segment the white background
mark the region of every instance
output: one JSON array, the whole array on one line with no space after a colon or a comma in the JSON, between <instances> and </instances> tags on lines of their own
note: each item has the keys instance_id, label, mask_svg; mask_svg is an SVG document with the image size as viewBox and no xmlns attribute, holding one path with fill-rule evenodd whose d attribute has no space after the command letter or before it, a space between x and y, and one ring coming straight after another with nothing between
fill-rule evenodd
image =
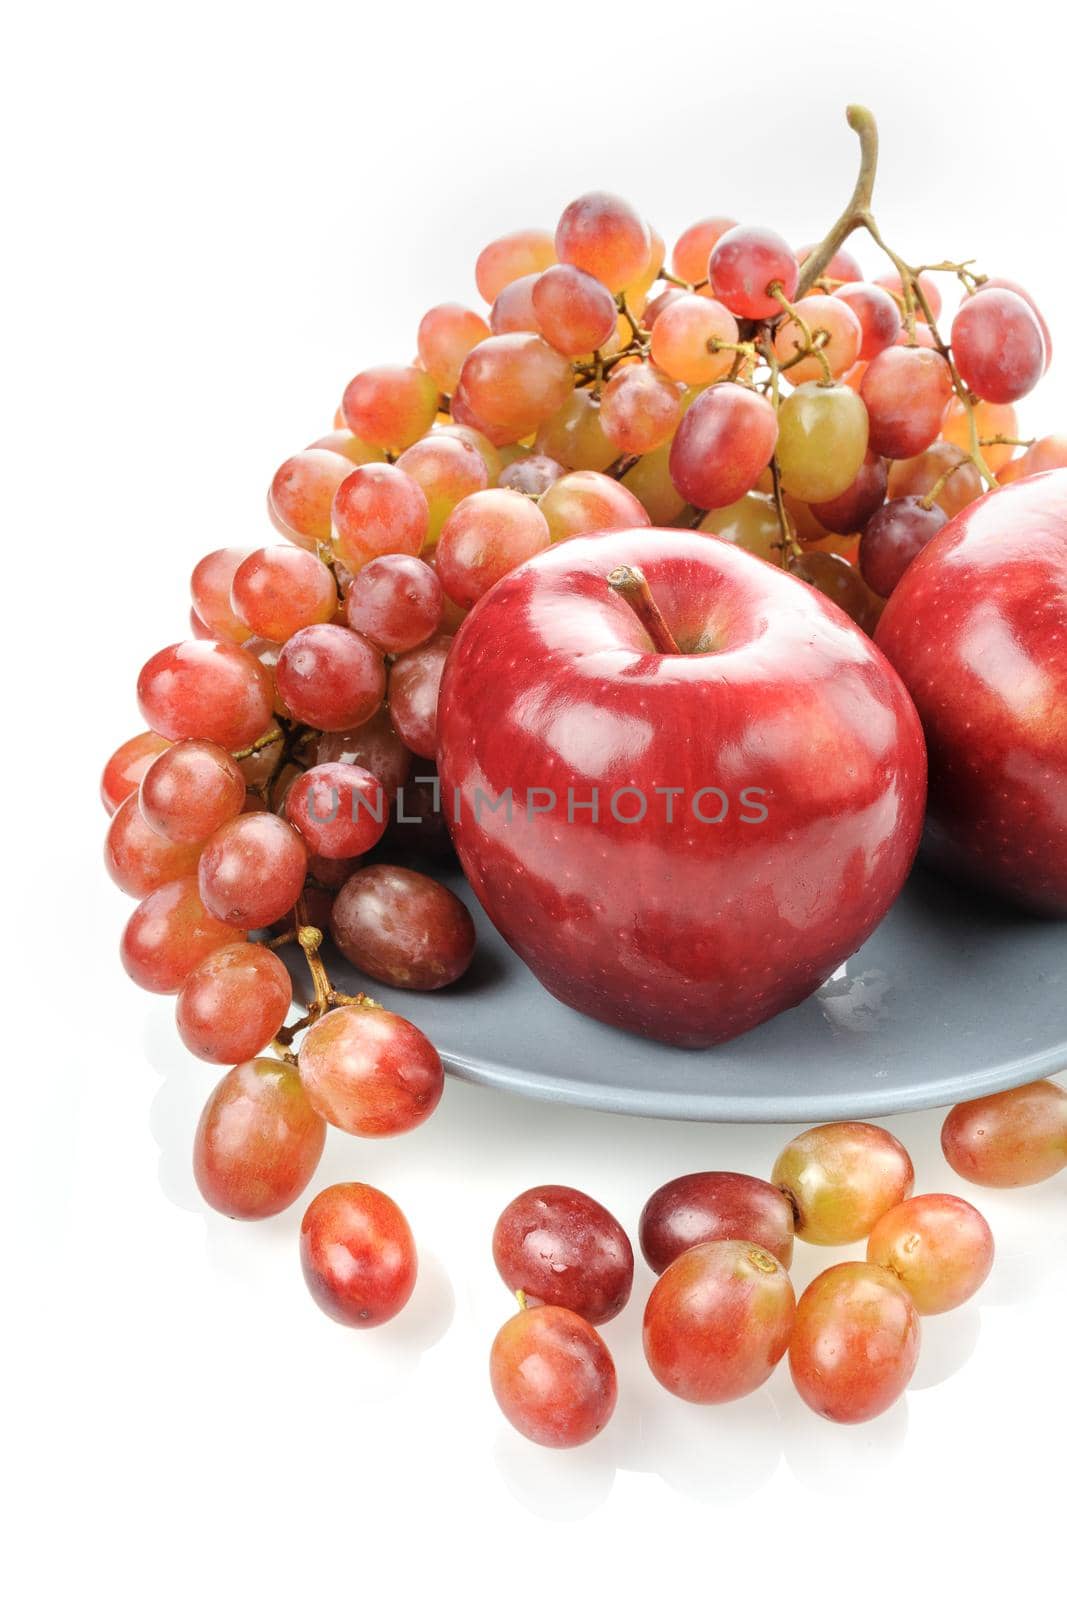
<instances>
[{"instance_id":1,"label":"white background","mask_svg":"<svg viewBox=\"0 0 1067 1600\"><path fill-rule=\"evenodd\" d=\"M551 224L568 198L593 185L626 191L668 236L709 210L773 223L799 242L823 233L851 187L856 151L841 114L849 98L877 108L884 142L877 206L886 234L911 258L956 254L1025 280L1044 305L1065 352L1026 415L1037 432L1067 423L1062 134L1064 22L1036 4L751 6L491 5L60 4L7 21L0 96L4 158L4 528L5 922L11 945L3 1140L7 1423L13 1595L234 1596L467 1593L817 1595L1054 1593L1063 1581L1067 1176L1041 1190L983 1198L1001 1250L993 1279L972 1307L929 1324L917 1380L905 1403L867 1429L836 1430L802 1409L783 1370L751 1399L717 1411L687 1408L657 1389L639 1356L640 1309L651 1279L640 1266L631 1308L606 1330L622 1380L617 1418L595 1445L570 1455L539 1452L506 1429L487 1390L486 1351L510 1304L488 1254L500 1206L529 1183L562 1180L593 1191L633 1230L645 1195L675 1172L725 1165L767 1174L786 1131L652 1124L523 1103L453 1082L433 1122L405 1141L365 1146L332 1134L320 1180L362 1176L394 1193L414 1223L424 1268L403 1321L374 1334L347 1333L320 1316L302 1286L294 1246L300 1211L251 1227L206 1212L188 1174L191 1131L215 1075L180 1050L169 1001L139 994L120 973L115 946L128 905L103 877L97 775L108 752L138 727L132 684L144 657L184 633L187 571L208 548L267 538L262 495L276 463L328 427L343 384L362 364L411 357L419 314L439 299L473 297L473 255L494 234L527 222ZM948 1185L935 1114L897 1119L924 1190ZM798 1288L832 1258L800 1246Z\"/></svg>"}]
</instances>

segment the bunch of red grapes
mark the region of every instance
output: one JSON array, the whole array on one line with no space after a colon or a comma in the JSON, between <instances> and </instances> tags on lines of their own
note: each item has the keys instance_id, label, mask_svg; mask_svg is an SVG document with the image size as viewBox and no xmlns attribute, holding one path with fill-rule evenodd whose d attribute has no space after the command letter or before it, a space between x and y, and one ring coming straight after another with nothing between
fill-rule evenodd
<instances>
[{"instance_id":1,"label":"bunch of red grapes","mask_svg":"<svg viewBox=\"0 0 1067 1600\"><path fill-rule=\"evenodd\" d=\"M666 269L664 241L624 199L592 192L567 205L554 232L526 229L490 243L474 268L486 313L449 302L431 307L419 324L413 362L359 372L346 387L333 430L281 464L268 490L268 517L285 542L209 552L192 571L191 640L164 647L142 667L136 693L146 726L107 762L101 792L112 818L105 853L112 878L138 902L122 938L122 962L142 988L177 996L177 1029L193 1055L230 1068L209 1099L195 1137L194 1168L205 1200L231 1217L264 1218L289 1206L312 1180L329 1124L368 1138L406 1132L431 1114L442 1093L442 1060L423 1032L367 995L336 992L321 958L325 931L359 972L398 989L438 989L463 975L473 955L474 927L462 902L430 876L386 859L402 839L432 854L448 845L432 806L438 686L452 638L469 609L506 573L561 539L649 524L686 527L736 543L821 589L868 632L908 562L950 516L998 482L1067 463L1067 436L1020 442L1013 408L1048 368L1052 341L1027 292L949 261L914 270L888 250L892 271L869 283L842 243L856 225L880 237L869 211L872 127L858 120L866 163L853 205L820 247L796 251L771 229L708 217L683 231ZM854 1313L897 1319L900 1376L915 1355L915 1321L888 1260L839 1274L794 1316L782 1256L755 1225L669 1267L649 1306L649 1359L668 1387L685 1389L684 1319L721 1296L748 1296L736 1376L722 1379L722 1399L790 1349L816 1345L820 1319ZM339 1185L314 1199L301 1229L305 1271L316 1298L343 1321L369 1326L399 1311L414 1284L415 1252L405 1219L388 1198L363 1185ZM527 1340L556 1341L545 1369L561 1371L584 1348L605 1410L611 1363L572 1305L511 1322L493 1359L499 1394L511 1394ZM277 951L290 944L304 952L312 986L311 1002L293 1023L291 973ZM964 290L947 342L939 330L939 273ZM918 1200L900 1227L942 1229L944 1211ZM600 1244L573 1276L589 1284L602 1277ZM741 1217L755 1223L756 1191L737 1179ZM800 1237L816 1237L802 1197L792 1189Z\"/></svg>"}]
</instances>

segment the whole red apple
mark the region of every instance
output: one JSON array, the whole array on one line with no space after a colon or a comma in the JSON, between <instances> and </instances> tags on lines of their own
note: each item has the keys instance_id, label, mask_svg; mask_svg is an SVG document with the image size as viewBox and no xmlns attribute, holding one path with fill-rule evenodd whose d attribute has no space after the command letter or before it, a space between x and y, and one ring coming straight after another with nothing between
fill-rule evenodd
<instances>
[{"instance_id":1,"label":"whole red apple","mask_svg":"<svg viewBox=\"0 0 1067 1600\"><path fill-rule=\"evenodd\" d=\"M935 863L1040 913L1067 915L1067 471L1061 470L1014 483L974 502L941 531L907 570L888 603L875 636L909 688L922 719L930 756L929 810L924 849Z\"/></svg>"},{"instance_id":2,"label":"whole red apple","mask_svg":"<svg viewBox=\"0 0 1067 1600\"><path fill-rule=\"evenodd\" d=\"M442 793L460 858L475 892L498 929L554 996L595 1018L680 1045L703 1046L733 1037L807 997L865 939L899 892L918 843L925 792L925 753L917 715L899 680L864 634L814 589L712 535L644 528L565 541L506 576L474 609L454 642L443 680L439 716ZM608 577L627 567L641 569L666 627L661 649Z\"/></svg>"}]
</instances>

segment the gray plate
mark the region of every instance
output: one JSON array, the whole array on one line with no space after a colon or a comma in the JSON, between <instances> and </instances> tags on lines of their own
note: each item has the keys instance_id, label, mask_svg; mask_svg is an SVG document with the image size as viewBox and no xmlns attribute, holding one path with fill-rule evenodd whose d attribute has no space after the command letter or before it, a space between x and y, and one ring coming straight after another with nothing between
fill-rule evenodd
<instances>
[{"instance_id":1,"label":"gray plate","mask_svg":"<svg viewBox=\"0 0 1067 1600\"><path fill-rule=\"evenodd\" d=\"M808 1122L880 1115L949 1104L1048 1075L1067 1066L1067 924L1039 921L979 899L917 869L892 912L858 953L808 1001L736 1040L707 1051L686 1051L648 1041L586 1019L550 997L487 921L458 871L439 875L470 904L478 926L479 946L473 967L460 983L435 995L367 987L429 1033L456 1077L572 1105L646 1116L724 1122ZM330 963L345 987L359 986L345 962Z\"/></svg>"}]
</instances>

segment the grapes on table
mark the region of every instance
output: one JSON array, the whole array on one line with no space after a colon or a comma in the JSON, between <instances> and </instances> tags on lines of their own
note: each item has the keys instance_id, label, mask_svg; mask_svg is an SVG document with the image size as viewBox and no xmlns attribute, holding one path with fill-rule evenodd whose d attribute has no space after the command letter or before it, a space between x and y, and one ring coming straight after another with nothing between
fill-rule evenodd
<instances>
[{"instance_id":1,"label":"grapes on table","mask_svg":"<svg viewBox=\"0 0 1067 1600\"><path fill-rule=\"evenodd\" d=\"M796 1237L813 1244L844 1245L865 1238L879 1218L910 1195L914 1177L912 1162L902 1143L886 1130L868 1123L844 1122L814 1127L789 1141L774 1164L771 1181L787 1195L794 1209Z\"/></svg>"},{"instance_id":2,"label":"grapes on table","mask_svg":"<svg viewBox=\"0 0 1067 1600\"><path fill-rule=\"evenodd\" d=\"M904 1392L917 1364L921 1340L919 1315L907 1288L893 1272L875 1263L846 1262L823 1271L801 1295L789 1344L789 1366L797 1390L808 1405L820 1415L842 1424L869 1421L889 1408Z\"/></svg>"},{"instance_id":3,"label":"grapes on table","mask_svg":"<svg viewBox=\"0 0 1067 1600\"><path fill-rule=\"evenodd\" d=\"M417 1275L417 1253L411 1229L402 1211L388 1195L364 1182L337 1183L320 1192L307 1207L300 1229L300 1259L305 1281L314 1300L330 1318L352 1328L372 1328L392 1319L402 1310L413 1292Z\"/></svg>"},{"instance_id":4,"label":"grapes on table","mask_svg":"<svg viewBox=\"0 0 1067 1600\"><path fill-rule=\"evenodd\" d=\"M569 1448L588 1443L608 1424L618 1398L616 1369L609 1350L596 1329L579 1314L563 1306L545 1305L522 1310L503 1325L495 1339L490 1354L490 1381L497 1403L510 1424L530 1441L549 1448Z\"/></svg>"},{"instance_id":5,"label":"grapes on table","mask_svg":"<svg viewBox=\"0 0 1067 1600\"><path fill-rule=\"evenodd\" d=\"M691 1246L722 1240L748 1240L774 1255L787 1270L792 1263L795 1227L792 1204L779 1188L758 1178L732 1172L709 1171L683 1175L660 1186L645 1204L639 1223L639 1240L645 1260L658 1275Z\"/></svg>"},{"instance_id":6,"label":"grapes on table","mask_svg":"<svg viewBox=\"0 0 1067 1600\"><path fill-rule=\"evenodd\" d=\"M948 1194L926 1194L912 1197L883 1215L874 1226L867 1243L867 1260L894 1273L906 1289L917 1311L925 1316L955 1309L978 1291L993 1266L994 1244L992 1233L983 1215L964 1198Z\"/></svg>"},{"instance_id":7,"label":"grapes on table","mask_svg":"<svg viewBox=\"0 0 1067 1600\"><path fill-rule=\"evenodd\" d=\"M601 1204L583 1192L561 1185L543 1185L520 1194L505 1207L495 1226L492 1244L494 1261L504 1282L530 1306L549 1305L565 1307L595 1326L616 1317L629 1300L635 1263L631 1244L620 1224Z\"/></svg>"},{"instance_id":8,"label":"grapes on table","mask_svg":"<svg viewBox=\"0 0 1067 1600\"><path fill-rule=\"evenodd\" d=\"M1009 1189L1045 1181L1067 1168L1067 1091L1054 1082L1043 1080L958 1105L947 1115L940 1140L946 1160L958 1175L979 1186Z\"/></svg>"}]
</instances>

